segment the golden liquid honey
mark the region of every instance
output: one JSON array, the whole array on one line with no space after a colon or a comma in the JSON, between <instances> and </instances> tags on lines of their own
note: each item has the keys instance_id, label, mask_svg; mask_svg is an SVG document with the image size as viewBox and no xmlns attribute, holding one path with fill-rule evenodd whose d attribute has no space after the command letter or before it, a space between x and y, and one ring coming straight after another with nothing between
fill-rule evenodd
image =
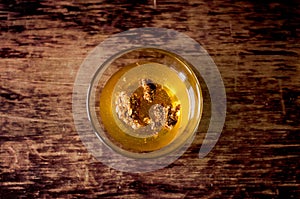
<instances>
[{"instance_id":1,"label":"golden liquid honey","mask_svg":"<svg viewBox=\"0 0 300 199\"><path fill-rule=\"evenodd\" d=\"M107 135L115 144L124 149L135 152L148 152L157 150L169 144L185 126L187 122L186 120L189 108L189 99L188 92L182 78L186 78L182 74L178 74L176 70L161 64L148 62L141 64L137 63L124 67L113 75L106 84L101 93L100 98L100 113ZM121 92L126 92L130 96L142 88L139 82L144 79L148 79L160 87L159 93L157 94L158 98L155 103L160 104L165 107L168 106L172 106L173 110L173 115L176 114L177 118L176 125L169 127L163 127L157 132L153 131L144 135L140 135L134 132L134 128L130 125L125 123L118 115L116 110L118 98ZM143 127L148 125L146 122ZM147 110L141 112L145 113ZM149 107L145 109L150 109Z\"/></svg>"}]
</instances>

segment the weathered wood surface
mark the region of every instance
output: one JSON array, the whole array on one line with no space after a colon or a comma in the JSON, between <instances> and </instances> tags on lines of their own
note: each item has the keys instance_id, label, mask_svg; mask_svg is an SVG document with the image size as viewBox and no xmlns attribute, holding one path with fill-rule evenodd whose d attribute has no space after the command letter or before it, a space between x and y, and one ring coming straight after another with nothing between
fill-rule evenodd
<instances>
[{"instance_id":1,"label":"weathered wood surface","mask_svg":"<svg viewBox=\"0 0 300 199\"><path fill-rule=\"evenodd\" d=\"M300 112L300 7L297 1L200 1L195 0L183 1L176 0L164 1L143 1L123 0L118 2L89 0L50 1L1 0L0 5L0 78L0 198L37 197L96 197L119 198L273 198L300 198L299 168L300 126L299 122ZM107 167L93 158L83 146L73 124L72 113L72 91L75 77L81 63L91 50L108 36L128 29L149 26L170 28L183 32L196 40L207 49L221 72L226 88L228 104L226 123L219 141L209 155L203 159L196 158L200 146L195 144L179 159L166 168L150 173L137 174L123 173Z\"/></svg>"}]
</instances>

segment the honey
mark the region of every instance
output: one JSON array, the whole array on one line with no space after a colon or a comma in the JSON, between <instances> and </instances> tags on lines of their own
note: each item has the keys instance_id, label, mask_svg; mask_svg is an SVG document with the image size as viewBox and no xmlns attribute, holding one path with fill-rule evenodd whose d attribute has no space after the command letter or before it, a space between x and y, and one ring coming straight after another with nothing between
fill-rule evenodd
<instances>
[{"instance_id":1,"label":"honey","mask_svg":"<svg viewBox=\"0 0 300 199\"><path fill-rule=\"evenodd\" d=\"M108 138L119 147L132 152L149 152L157 150L171 143L178 134L180 134L186 125L190 106L189 101L189 93L183 80L187 78L183 73L179 73L173 68L159 63L151 62L146 62L140 63L138 62L124 67L117 71L107 82L101 92L100 97L100 116Z\"/></svg>"}]
</instances>

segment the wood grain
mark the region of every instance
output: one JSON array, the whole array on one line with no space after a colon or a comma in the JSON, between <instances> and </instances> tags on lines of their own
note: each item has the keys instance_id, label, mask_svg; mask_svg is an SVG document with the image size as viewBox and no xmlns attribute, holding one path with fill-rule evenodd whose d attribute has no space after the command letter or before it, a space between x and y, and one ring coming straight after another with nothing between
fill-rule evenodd
<instances>
[{"instance_id":1,"label":"wood grain","mask_svg":"<svg viewBox=\"0 0 300 199\"><path fill-rule=\"evenodd\" d=\"M299 125L300 109L300 7L298 1L231 1L221 0L215 1L179 0L159 1L141 0L143 1L123 0L117 2L89 0L35 1L1 0L0 5L0 78L0 198L73 198L80 197L93 198L97 197L118 198L294 198L300 198L299 170L300 124ZM185 33L200 43L210 54L221 72L227 92L227 118L221 137L216 146L207 157L198 160L199 141L196 141L182 157L166 168L150 173L137 174L123 173L107 167L90 155L81 142L73 124L72 113L72 89L79 66L90 51L108 36L129 29L149 26L170 28Z\"/></svg>"}]
</instances>

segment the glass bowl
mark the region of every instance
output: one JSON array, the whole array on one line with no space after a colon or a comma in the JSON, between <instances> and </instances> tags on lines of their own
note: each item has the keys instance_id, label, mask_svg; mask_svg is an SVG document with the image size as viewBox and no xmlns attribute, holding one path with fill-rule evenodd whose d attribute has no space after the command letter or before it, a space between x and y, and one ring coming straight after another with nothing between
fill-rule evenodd
<instances>
[{"instance_id":1,"label":"glass bowl","mask_svg":"<svg viewBox=\"0 0 300 199\"><path fill-rule=\"evenodd\" d=\"M203 100L200 85L194 71L194 67L181 57L176 54L163 49L147 47L132 48L122 51L106 60L97 70L90 84L87 97L87 109L89 119L96 134L107 147L124 156L137 159L157 158L171 153L184 146L187 141L192 138L198 127L202 113Z\"/></svg>"}]
</instances>

